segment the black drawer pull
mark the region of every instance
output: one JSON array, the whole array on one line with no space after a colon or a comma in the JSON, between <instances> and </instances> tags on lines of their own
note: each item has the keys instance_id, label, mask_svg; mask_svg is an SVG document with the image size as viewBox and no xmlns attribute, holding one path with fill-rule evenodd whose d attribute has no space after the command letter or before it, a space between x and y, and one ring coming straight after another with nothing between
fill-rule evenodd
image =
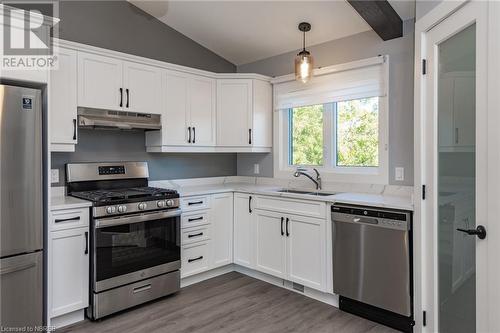
<instances>
[{"instance_id":1,"label":"black drawer pull","mask_svg":"<svg viewBox=\"0 0 500 333\"><path fill-rule=\"evenodd\" d=\"M188 259L188 263L194 262L195 261L202 260L203 258L203 256L199 256L199 257L191 259Z\"/></svg>"},{"instance_id":2,"label":"black drawer pull","mask_svg":"<svg viewBox=\"0 0 500 333\"><path fill-rule=\"evenodd\" d=\"M84 254L88 254L88 232L85 232L85 241L86 245L85 249Z\"/></svg>"},{"instance_id":3,"label":"black drawer pull","mask_svg":"<svg viewBox=\"0 0 500 333\"><path fill-rule=\"evenodd\" d=\"M195 127L192 127L193 133L193 138L192 143L195 143L196 141L196 132Z\"/></svg>"},{"instance_id":4,"label":"black drawer pull","mask_svg":"<svg viewBox=\"0 0 500 333\"><path fill-rule=\"evenodd\" d=\"M284 236L284 232L283 227L284 218L282 216L281 219L281 236Z\"/></svg>"},{"instance_id":5,"label":"black drawer pull","mask_svg":"<svg viewBox=\"0 0 500 333\"><path fill-rule=\"evenodd\" d=\"M196 234L189 234L188 237L189 238L201 236L203 235L203 232Z\"/></svg>"},{"instance_id":6,"label":"black drawer pull","mask_svg":"<svg viewBox=\"0 0 500 333\"><path fill-rule=\"evenodd\" d=\"M289 229L289 220L290 222L289 218L286 218L286 236L288 237L290 236Z\"/></svg>"},{"instance_id":7,"label":"black drawer pull","mask_svg":"<svg viewBox=\"0 0 500 333\"><path fill-rule=\"evenodd\" d=\"M123 88L119 88L120 94L120 102L119 106L122 107L123 107Z\"/></svg>"},{"instance_id":8,"label":"black drawer pull","mask_svg":"<svg viewBox=\"0 0 500 333\"><path fill-rule=\"evenodd\" d=\"M198 201L194 202L189 202L188 205L194 205L203 204L203 201Z\"/></svg>"},{"instance_id":9,"label":"black drawer pull","mask_svg":"<svg viewBox=\"0 0 500 333\"><path fill-rule=\"evenodd\" d=\"M252 196L249 196L248 207L249 213L252 213L251 203L252 199Z\"/></svg>"},{"instance_id":10,"label":"black drawer pull","mask_svg":"<svg viewBox=\"0 0 500 333\"><path fill-rule=\"evenodd\" d=\"M248 143L251 144L252 144L252 129L249 129L249 139Z\"/></svg>"},{"instance_id":11,"label":"black drawer pull","mask_svg":"<svg viewBox=\"0 0 500 333\"><path fill-rule=\"evenodd\" d=\"M55 223L65 222L70 221L78 221L80 220L80 216L75 217L63 219L55 219Z\"/></svg>"},{"instance_id":12,"label":"black drawer pull","mask_svg":"<svg viewBox=\"0 0 500 333\"><path fill-rule=\"evenodd\" d=\"M199 220L203 220L203 217L200 217L196 218L190 218L189 217L188 222L198 221Z\"/></svg>"},{"instance_id":13,"label":"black drawer pull","mask_svg":"<svg viewBox=\"0 0 500 333\"><path fill-rule=\"evenodd\" d=\"M77 120L75 119L73 119L73 140L76 140L76 137L77 133L76 135Z\"/></svg>"},{"instance_id":14,"label":"black drawer pull","mask_svg":"<svg viewBox=\"0 0 500 333\"><path fill-rule=\"evenodd\" d=\"M127 87L126 92L126 99L127 97L126 104L126 108L129 108L129 90Z\"/></svg>"},{"instance_id":15,"label":"black drawer pull","mask_svg":"<svg viewBox=\"0 0 500 333\"><path fill-rule=\"evenodd\" d=\"M188 143L191 143L191 127L188 127L188 136L189 134L188 139Z\"/></svg>"}]
</instances>

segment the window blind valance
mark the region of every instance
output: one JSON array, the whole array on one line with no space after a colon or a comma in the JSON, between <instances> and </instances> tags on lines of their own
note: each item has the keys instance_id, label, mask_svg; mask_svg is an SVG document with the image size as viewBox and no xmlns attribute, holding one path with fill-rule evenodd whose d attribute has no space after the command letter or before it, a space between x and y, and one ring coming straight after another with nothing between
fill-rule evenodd
<instances>
[{"instance_id":1,"label":"window blind valance","mask_svg":"<svg viewBox=\"0 0 500 333\"><path fill-rule=\"evenodd\" d=\"M305 84L287 79L289 77L278 78L273 80L274 98L274 110L280 110L309 105L320 104L342 101L367 97L386 96L387 92L388 78L388 56L381 56L315 70L315 75L309 83Z\"/></svg>"}]
</instances>

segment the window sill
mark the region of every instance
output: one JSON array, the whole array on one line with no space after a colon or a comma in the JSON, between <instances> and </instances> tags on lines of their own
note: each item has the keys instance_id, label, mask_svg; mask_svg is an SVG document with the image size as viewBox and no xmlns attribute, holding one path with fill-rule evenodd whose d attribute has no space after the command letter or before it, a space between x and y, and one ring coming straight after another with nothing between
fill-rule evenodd
<instances>
[{"instance_id":1,"label":"window sill","mask_svg":"<svg viewBox=\"0 0 500 333\"><path fill-rule=\"evenodd\" d=\"M387 172L383 172L382 168L368 168L365 170L360 170L357 168L341 168L335 169L321 168L317 168L323 181L334 182L356 183L375 184L379 184L388 185L388 176ZM281 179L297 179L292 175L296 169L295 167L285 167L287 168L277 169L274 172L274 177ZM312 167L306 167L307 169L312 171Z\"/></svg>"}]
</instances>

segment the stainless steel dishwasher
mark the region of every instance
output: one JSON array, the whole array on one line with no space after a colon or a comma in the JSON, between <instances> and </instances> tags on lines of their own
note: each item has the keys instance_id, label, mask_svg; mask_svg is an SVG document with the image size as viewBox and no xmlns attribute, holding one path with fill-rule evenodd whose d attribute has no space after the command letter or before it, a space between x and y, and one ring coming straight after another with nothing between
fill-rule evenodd
<instances>
[{"instance_id":1,"label":"stainless steel dishwasher","mask_svg":"<svg viewBox=\"0 0 500 333\"><path fill-rule=\"evenodd\" d=\"M340 308L403 331L411 332L413 324L412 305L412 275L411 212L341 204L336 204L332 206L333 236L333 280L334 292L340 295Z\"/></svg>"}]
</instances>

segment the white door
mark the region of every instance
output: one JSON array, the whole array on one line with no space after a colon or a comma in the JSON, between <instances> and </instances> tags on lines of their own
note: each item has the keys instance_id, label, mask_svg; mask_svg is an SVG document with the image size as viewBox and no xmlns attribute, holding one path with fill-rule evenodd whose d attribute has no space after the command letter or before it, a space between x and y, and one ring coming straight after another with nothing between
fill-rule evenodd
<instances>
[{"instance_id":1,"label":"white door","mask_svg":"<svg viewBox=\"0 0 500 333\"><path fill-rule=\"evenodd\" d=\"M251 146L252 128L252 80L246 79L226 79L217 81L217 144L221 146Z\"/></svg>"},{"instance_id":2,"label":"white door","mask_svg":"<svg viewBox=\"0 0 500 333\"><path fill-rule=\"evenodd\" d=\"M88 227L50 232L49 270L50 296L50 317L53 318L77 310L82 309L88 306L88 300L89 296L88 292L89 280Z\"/></svg>"},{"instance_id":3,"label":"white door","mask_svg":"<svg viewBox=\"0 0 500 333\"><path fill-rule=\"evenodd\" d=\"M124 96L124 110L134 112L160 114L163 109L161 96L162 92L161 83L161 79L162 72L159 68L132 62L124 62L123 68L124 78L123 88L125 89Z\"/></svg>"},{"instance_id":4,"label":"white door","mask_svg":"<svg viewBox=\"0 0 500 333\"><path fill-rule=\"evenodd\" d=\"M252 219L253 215L252 203L253 197L252 195L240 193L235 193L234 198L234 263L243 266L251 268L255 268L255 220Z\"/></svg>"},{"instance_id":5,"label":"white door","mask_svg":"<svg viewBox=\"0 0 500 333\"><path fill-rule=\"evenodd\" d=\"M50 135L51 139L52 151L74 151L74 146L77 142L77 52L73 50L63 48L59 48L58 55L58 68L50 71L49 87Z\"/></svg>"},{"instance_id":6,"label":"white door","mask_svg":"<svg viewBox=\"0 0 500 333\"><path fill-rule=\"evenodd\" d=\"M192 129L192 141L193 145L202 146L215 146L216 140L216 84L214 79L207 78L199 76L192 76L190 80L189 90L190 104L190 122Z\"/></svg>"},{"instance_id":7,"label":"white door","mask_svg":"<svg viewBox=\"0 0 500 333\"><path fill-rule=\"evenodd\" d=\"M123 61L116 59L83 52L78 52L78 106L101 109L114 110L122 110L125 102L125 93L123 85Z\"/></svg>"},{"instance_id":8,"label":"white door","mask_svg":"<svg viewBox=\"0 0 500 333\"><path fill-rule=\"evenodd\" d=\"M320 290L325 290L326 286L326 220L291 215L286 217L285 224L285 230L287 237L287 263L288 279L305 286Z\"/></svg>"},{"instance_id":9,"label":"white door","mask_svg":"<svg viewBox=\"0 0 500 333\"><path fill-rule=\"evenodd\" d=\"M162 115L162 140L164 145L174 145L183 146L191 144L189 139L192 134L188 132L189 120L189 102L188 98L189 76L183 73L168 71L164 75L164 83L165 109Z\"/></svg>"},{"instance_id":10,"label":"white door","mask_svg":"<svg viewBox=\"0 0 500 333\"><path fill-rule=\"evenodd\" d=\"M427 74L423 76L424 91L422 112L424 119L424 129L420 145L424 147L422 179L427 188L426 197L422 202L423 212L423 231L422 258L424 275L422 279L423 297L422 307L427 313L427 325L421 329L431 332L498 332L498 298L492 298L499 282L491 280L492 272L498 272L495 255L488 259L488 248L499 242L493 219L497 219L498 196L491 196L498 188L498 141L498 108L488 103L489 76L498 77L499 73L492 73L489 69L488 56L488 2L469 2L431 29L423 36L423 45L428 67ZM438 139L443 131L449 131L451 119L448 115L450 107L449 103L454 103L454 128L459 127L458 142L455 137L455 146L463 139L470 148L465 151L452 151L440 150ZM460 95L450 100L448 89L440 89L449 75L461 71L472 73L472 80L454 82L459 85L453 92Z\"/></svg>"},{"instance_id":11,"label":"white door","mask_svg":"<svg viewBox=\"0 0 500 333\"><path fill-rule=\"evenodd\" d=\"M255 213L254 217L256 225L256 270L281 278L286 278L286 247L285 224L285 218L283 214L257 210Z\"/></svg>"},{"instance_id":12,"label":"white door","mask_svg":"<svg viewBox=\"0 0 500 333\"><path fill-rule=\"evenodd\" d=\"M212 196L211 203L212 207L210 213L212 246L213 252L212 257L213 263L212 267L214 268L232 263L233 255L233 193L225 193L223 194L217 194Z\"/></svg>"}]
</instances>

